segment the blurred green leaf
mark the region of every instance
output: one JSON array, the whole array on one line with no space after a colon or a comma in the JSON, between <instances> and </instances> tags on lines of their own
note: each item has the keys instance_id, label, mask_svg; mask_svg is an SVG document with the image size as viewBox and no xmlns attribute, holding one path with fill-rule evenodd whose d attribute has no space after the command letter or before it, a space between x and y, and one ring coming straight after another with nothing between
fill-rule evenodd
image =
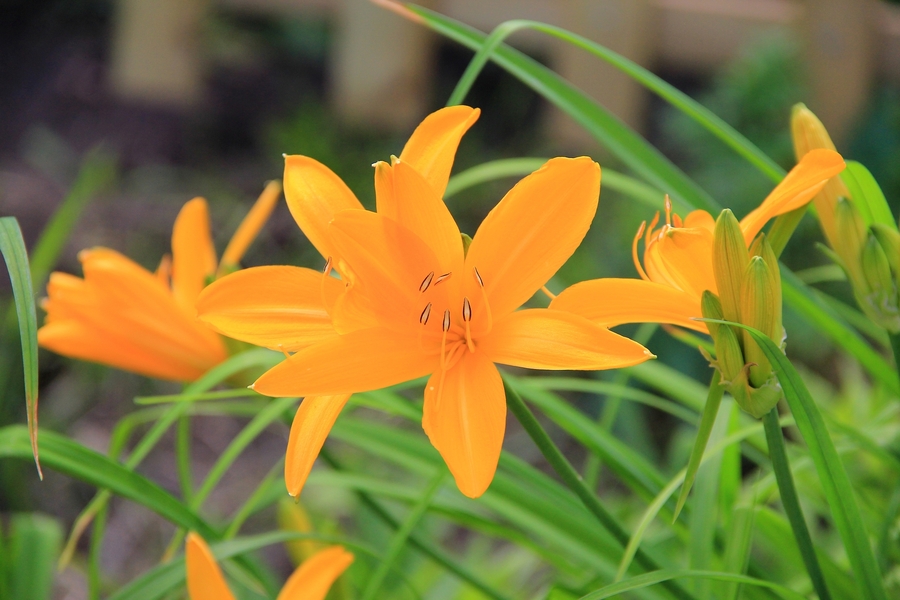
<instances>
[{"instance_id":1,"label":"blurred green leaf","mask_svg":"<svg viewBox=\"0 0 900 600\"><path fill-rule=\"evenodd\" d=\"M63 533L60 524L51 517L34 513L20 513L12 516L9 527L9 535L6 543L8 548L7 563L8 573L10 577L9 596L2 596L18 600L51 600L55 575L55 565L61 548Z\"/></svg>"},{"instance_id":2,"label":"blurred green leaf","mask_svg":"<svg viewBox=\"0 0 900 600\"><path fill-rule=\"evenodd\" d=\"M606 586L582 597L581 600L600 600L668 581L684 578L696 578L723 581L729 581L772 589L784 598L795 600L806 599L803 595L781 585L752 577L728 573L709 571L700 571L684 569L665 569L634 577L624 581Z\"/></svg>"},{"instance_id":3,"label":"blurred green leaf","mask_svg":"<svg viewBox=\"0 0 900 600\"><path fill-rule=\"evenodd\" d=\"M897 224L894 219L884 194L869 170L863 165L855 161L847 161L846 169L841 173L841 178L847 186L854 201L868 226L874 223L880 223L897 231Z\"/></svg>"}]
</instances>

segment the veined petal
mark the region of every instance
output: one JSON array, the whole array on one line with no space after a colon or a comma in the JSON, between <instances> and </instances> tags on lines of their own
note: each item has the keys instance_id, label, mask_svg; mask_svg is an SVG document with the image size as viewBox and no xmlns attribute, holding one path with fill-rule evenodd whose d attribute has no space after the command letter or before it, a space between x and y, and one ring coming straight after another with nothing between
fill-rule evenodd
<instances>
[{"instance_id":1,"label":"veined petal","mask_svg":"<svg viewBox=\"0 0 900 600\"><path fill-rule=\"evenodd\" d=\"M344 211L335 216L329 228L330 239L338 253L343 257L337 266L348 288L347 294L362 294L368 302L353 302L356 307L366 306L375 313L382 324L391 323L402 328L419 328L418 317L429 300L437 308L446 306L446 285L429 287L427 294L419 291L424 279L432 272L439 274L440 263L428 245L412 232L397 222L378 214L367 211Z\"/></svg>"},{"instance_id":2,"label":"veined petal","mask_svg":"<svg viewBox=\"0 0 900 600\"><path fill-rule=\"evenodd\" d=\"M492 361L513 366L535 369L566 370L593 370L619 368L637 364L654 357L651 353L638 343L594 324L584 317L573 313L550 309L529 309L513 312L495 322L491 333L478 340L476 354L480 351Z\"/></svg>"},{"instance_id":3,"label":"veined petal","mask_svg":"<svg viewBox=\"0 0 900 600\"><path fill-rule=\"evenodd\" d=\"M394 199L396 216L395 220L415 234L431 248L439 263L442 273L451 272L461 273L463 265L463 248L459 229L441 197L425 179L409 164L402 161L393 166ZM448 283L456 284L461 280L457 279Z\"/></svg>"},{"instance_id":4,"label":"veined petal","mask_svg":"<svg viewBox=\"0 0 900 600\"><path fill-rule=\"evenodd\" d=\"M577 159L553 158L538 170L521 180L486 217L479 228L467 253L464 283L473 302L481 295L471 273L478 268L491 309L496 318L512 311L529 299L568 259L583 239L595 214L599 196L600 166L586 156Z\"/></svg>"},{"instance_id":5,"label":"veined petal","mask_svg":"<svg viewBox=\"0 0 900 600\"><path fill-rule=\"evenodd\" d=\"M311 158L299 155L292 155L285 158L284 193L290 211L300 228L310 241L324 257L338 258L328 238L327 227L338 211L364 208L352 192L340 178L326 166Z\"/></svg>"},{"instance_id":6,"label":"veined petal","mask_svg":"<svg viewBox=\"0 0 900 600\"><path fill-rule=\"evenodd\" d=\"M224 335L256 345L278 350L293 352L322 341L336 334L329 315L329 307L334 305L345 287L338 279L310 269L287 266L264 266L237 271L205 287L197 302L197 310L200 320Z\"/></svg>"},{"instance_id":7,"label":"veined petal","mask_svg":"<svg viewBox=\"0 0 900 600\"><path fill-rule=\"evenodd\" d=\"M837 175L846 167L841 155L831 150L823 149L815 149L806 154L760 205L741 221L741 227L748 246L766 223L771 218L798 208L809 202L824 187L828 180Z\"/></svg>"},{"instance_id":8,"label":"veined petal","mask_svg":"<svg viewBox=\"0 0 900 600\"><path fill-rule=\"evenodd\" d=\"M223 254L220 264L220 272L226 272L230 268L236 267L247 250L269 218L277 203L282 191L281 182L276 180L268 183L255 203L240 224L231 239Z\"/></svg>"},{"instance_id":9,"label":"veined petal","mask_svg":"<svg viewBox=\"0 0 900 600\"><path fill-rule=\"evenodd\" d=\"M264 395L280 397L349 394L378 389L420 377L433 371L439 363L439 355L427 355L420 349L419 338L414 334L402 334L384 327L356 331L330 339L300 351L263 374L253 385L253 389Z\"/></svg>"},{"instance_id":10,"label":"veined petal","mask_svg":"<svg viewBox=\"0 0 900 600\"><path fill-rule=\"evenodd\" d=\"M668 228L663 231L657 240L648 247L645 253L645 270L652 281L671 285L699 298L704 290L717 291L713 269L712 253L713 243L713 233L704 227L696 228Z\"/></svg>"},{"instance_id":11,"label":"veined petal","mask_svg":"<svg viewBox=\"0 0 900 600\"><path fill-rule=\"evenodd\" d=\"M228 588L221 571L211 551L203 539L194 532L190 532L187 538L185 552L188 595L190 600L234 600L234 596Z\"/></svg>"},{"instance_id":12,"label":"veined petal","mask_svg":"<svg viewBox=\"0 0 900 600\"><path fill-rule=\"evenodd\" d=\"M438 196L442 197L447 185L457 149L462 137L480 116L480 109L460 105L441 109L427 116L411 135L400 156L400 161L408 163L426 179Z\"/></svg>"},{"instance_id":13,"label":"veined petal","mask_svg":"<svg viewBox=\"0 0 900 600\"><path fill-rule=\"evenodd\" d=\"M305 561L291 576L285 584L276 600L324 600L333 583L354 561L354 555L346 550L341 546L332 546L322 550Z\"/></svg>"},{"instance_id":14,"label":"veined petal","mask_svg":"<svg viewBox=\"0 0 900 600\"><path fill-rule=\"evenodd\" d=\"M603 278L578 283L562 291L550 304L550 309L566 311L581 315L593 323L606 328L627 323L665 323L677 325L707 334L706 324L691 319L691 317L702 317L699 298L670 286L637 279Z\"/></svg>"},{"instance_id":15,"label":"veined petal","mask_svg":"<svg viewBox=\"0 0 900 600\"><path fill-rule=\"evenodd\" d=\"M184 205L178 215L174 224L172 236L172 292L177 301L188 310L192 309L200 292L206 284L207 278L213 276L217 267L216 255L211 236L209 215L206 201L198 196Z\"/></svg>"},{"instance_id":16,"label":"veined petal","mask_svg":"<svg viewBox=\"0 0 900 600\"><path fill-rule=\"evenodd\" d=\"M331 429L345 404L349 400L350 394L331 396L309 396L303 400L295 415L292 425L285 457L285 482L289 494L295 498L300 495L310 472Z\"/></svg>"},{"instance_id":17,"label":"veined petal","mask_svg":"<svg viewBox=\"0 0 900 600\"><path fill-rule=\"evenodd\" d=\"M425 390L423 412L423 427L431 442L440 453L454 477L461 492L472 499L481 496L491 483L499 460L506 424L506 399L500 375L493 363L480 350L473 353L466 351L461 359L446 372L436 371L429 380Z\"/></svg>"}]
</instances>

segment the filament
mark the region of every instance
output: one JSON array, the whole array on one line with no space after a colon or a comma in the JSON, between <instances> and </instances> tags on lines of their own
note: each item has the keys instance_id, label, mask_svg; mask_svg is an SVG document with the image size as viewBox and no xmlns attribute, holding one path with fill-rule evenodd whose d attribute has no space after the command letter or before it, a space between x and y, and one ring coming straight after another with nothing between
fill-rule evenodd
<instances>
[{"instance_id":1,"label":"filament","mask_svg":"<svg viewBox=\"0 0 900 600\"><path fill-rule=\"evenodd\" d=\"M492 315L487 295L486 294L484 281L477 268L473 266L474 276L480 288L484 305L488 324L487 329L484 333L487 334L492 330Z\"/></svg>"},{"instance_id":2,"label":"filament","mask_svg":"<svg viewBox=\"0 0 900 600\"><path fill-rule=\"evenodd\" d=\"M671 219L672 213L672 203L670 197L666 193L664 203L666 215L666 224L671 225L672 221Z\"/></svg>"},{"instance_id":3,"label":"filament","mask_svg":"<svg viewBox=\"0 0 900 600\"><path fill-rule=\"evenodd\" d=\"M650 280L645 271L639 259L638 250L638 244L645 227L646 222L643 222L633 240L632 249L632 257L637 270L641 278L648 281ZM645 246L648 243L645 239Z\"/></svg>"},{"instance_id":4,"label":"filament","mask_svg":"<svg viewBox=\"0 0 900 600\"><path fill-rule=\"evenodd\" d=\"M551 301L555 299L557 294L553 294L545 285L540 288L543 293L548 296Z\"/></svg>"}]
</instances>

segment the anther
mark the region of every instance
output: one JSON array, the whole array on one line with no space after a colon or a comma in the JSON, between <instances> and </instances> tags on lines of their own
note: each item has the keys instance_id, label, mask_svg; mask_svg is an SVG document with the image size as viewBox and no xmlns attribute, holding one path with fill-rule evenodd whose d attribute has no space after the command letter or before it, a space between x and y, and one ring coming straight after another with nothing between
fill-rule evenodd
<instances>
[{"instance_id":1,"label":"anther","mask_svg":"<svg viewBox=\"0 0 900 600\"><path fill-rule=\"evenodd\" d=\"M331 271L333 266L333 262L332 257L329 256L326 262L324 269L324 273L325 275L329 275Z\"/></svg>"},{"instance_id":2,"label":"anther","mask_svg":"<svg viewBox=\"0 0 900 600\"><path fill-rule=\"evenodd\" d=\"M452 274L452 272L448 272L436 277L438 278L434 281L434 285L436 286L446 280L450 278Z\"/></svg>"},{"instance_id":3,"label":"anther","mask_svg":"<svg viewBox=\"0 0 900 600\"><path fill-rule=\"evenodd\" d=\"M425 278L422 282L419 287L419 292L424 293L429 287L434 277L434 271L431 271Z\"/></svg>"},{"instance_id":4,"label":"anther","mask_svg":"<svg viewBox=\"0 0 900 600\"><path fill-rule=\"evenodd\" d=\"M471 321L472 315L472 310L470 302L467 297L463 299L462 317L465 322Z\"/></svg>"},{"instance_id":5,"label":"anther","mask_svg":"<svg viewBox=\"0 0 900 600\"><path fill-rule=\"evenodd\" d=\"M442 327L443 332L449 331L451 322L450 321L450 310L448 309L444 311ZM430 304L429 307L430 310Z\"/></svg>"},{"instance_id":6,"label":"anther","mask_svg":"<svg viewBox=\"0 0 900 600\"><path fill-rule=\"evenodd\" d=\"M419 320L420 324L426 325L430 316L431 309L433 304L429 302L424 309L421 314Z\"/></svg>"},{"instance_id":7,"label":"anther","mask_svg":"<svg viewBox=\"0 0 900 600\"><path fill-rule=\"evenodd\" d=\"M483 280L477 268L478 267L474 267L474 275L476 279L476 280L481 288L484 288L485 285Z\"/></svg>"},{"instance_id":8,"label":"anther","mask_svg":"<svg viewBox=\"0 0 900 600\"><path fill-rule=\"evenodd\" d=\"M666 214L666 222L671 225L671 221L672 203L670 197L666 193L664 202Z\"/></svg>"}]
</instances>

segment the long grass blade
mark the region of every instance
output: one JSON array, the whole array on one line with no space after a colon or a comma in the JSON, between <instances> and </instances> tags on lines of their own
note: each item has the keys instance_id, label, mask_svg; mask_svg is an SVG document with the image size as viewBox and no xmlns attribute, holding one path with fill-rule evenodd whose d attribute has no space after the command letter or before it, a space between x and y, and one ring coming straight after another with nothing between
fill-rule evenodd
<instances>
[{"instance_id":1,"label":"long grass blade","mask_svg":"<svg viewBox=\"0 0 900 600\"><path fill-rule=\"evenodd\" d=\"M692 486L716 419L724 392L724 388L720 383L720 375L716 370L710 383L709 393L703 411L695 440L689 459L686 471L686 475L676 505L674 516L676 520L684 505Z\"/></svg>"},{"instance_id":2,"label":"long grass blade","mask_svg":"<svg viewBox=\"0 0 900 600\"><path fill-rule=\"evenodd\" d=\"M660 570L634 577L624 581L612 584L584 596L579 600L600 600L661 583L671 582L677 579L688 578L695 578L735 582L767 588L775 591L784 598L792 600L806 599L804 596L779 584L756 578L738 574L709 571L685 570Z\"/></svg>"},{"instance_id":3,"label":"long grass blade","mask_svg":"<svg viewBox=\"0 0 900 600\"><path fill-rule=\"evenodd\" d=\"M39 476L43 480L38 447L38 362L37 323L33 286L26 248L18 222L14 217L1 217L0 222L0 251L3 255L9 275L13 292L18 323L24 372L24 383L27 417L27 423L33 457Z\"/></svg>"}]
</instances>

